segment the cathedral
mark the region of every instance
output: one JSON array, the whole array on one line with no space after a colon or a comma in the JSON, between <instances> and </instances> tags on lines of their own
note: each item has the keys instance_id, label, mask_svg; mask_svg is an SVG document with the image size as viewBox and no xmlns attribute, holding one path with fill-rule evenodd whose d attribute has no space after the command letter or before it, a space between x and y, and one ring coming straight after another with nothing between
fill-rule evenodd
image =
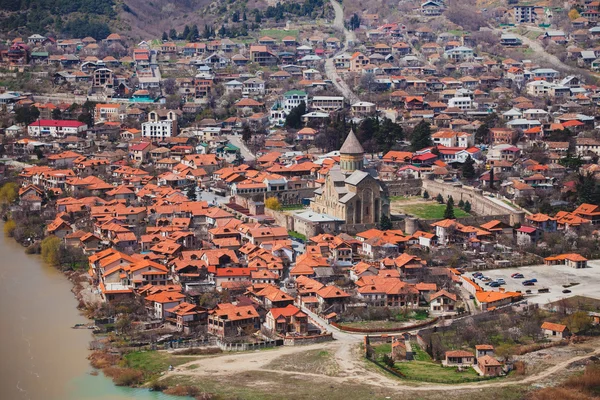
<instances>
[{"instance_id":1,"label":"cathedral","mask_svg":"<svg viewBox=\"0 0 600 400\"><path fill-rule=\"evenodd\" d=\"M379 224L382 215L389 216L389 199L385 188L378 179L376 171L366 170L364 164L364 149L351 129L340 150L340 165L332 168L329 172L322 187L316 190L310 207L315 212L328 215L343 220L347 224Z\"/></svg>"}]
</instances>

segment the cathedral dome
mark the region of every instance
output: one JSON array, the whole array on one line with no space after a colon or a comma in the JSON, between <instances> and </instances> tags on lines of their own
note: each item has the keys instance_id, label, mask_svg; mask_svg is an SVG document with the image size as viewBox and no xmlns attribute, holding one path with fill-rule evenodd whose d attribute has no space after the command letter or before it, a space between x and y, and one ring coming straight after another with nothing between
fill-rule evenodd
<instances>
[{"instance_id":1,"label":"cathedral dome","mask_svg":"<svg viewBox=\"0 0 600 400\"><path fill-rule=\"evenodd\" d=\"M352 129L351 129L340 150L340 154L364 154L364 150L362 146L354 133Z\"/></svg>"}]
</instances>

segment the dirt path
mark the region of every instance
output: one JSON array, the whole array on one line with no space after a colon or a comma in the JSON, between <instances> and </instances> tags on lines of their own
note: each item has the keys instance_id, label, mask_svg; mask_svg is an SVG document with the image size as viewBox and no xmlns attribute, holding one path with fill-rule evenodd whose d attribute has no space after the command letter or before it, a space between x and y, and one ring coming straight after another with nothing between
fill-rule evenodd
<instances>
[{"instance_id":1,"label":"dirt path","mask_svg":"<svg viewBox=\"0 0 600 400\"><path fill-rule=\"evenodd\" d=\"M204 377L213 375L221 377L251 371L260 371L288 375L303 376L341 383L351 382L359 379L363 384L381 387L399 391L432 391L463 390L502 387L537 382L563 370L573 363L586 359L594 355L600 355L600 348L588 354L571 358L563 361L541 372L529 376L520 380L509 380L452 385L448 384L444 385L437 384L417 383L410 385L403 384L398 380L366 369L359 355L358 346L343 342L332 343L295 347L285 347L281 349L243 353L236 353L224 356L199 359L182 365L164 375L161 379L176 375ZM335 350L335 357L341 367L340 376L328 376L307 372L283 371L264 368L274 360L280 357L316 349L327 350ZM187 369L189 365L194 365L194 369Z\"/></svg>"}]
</instances>

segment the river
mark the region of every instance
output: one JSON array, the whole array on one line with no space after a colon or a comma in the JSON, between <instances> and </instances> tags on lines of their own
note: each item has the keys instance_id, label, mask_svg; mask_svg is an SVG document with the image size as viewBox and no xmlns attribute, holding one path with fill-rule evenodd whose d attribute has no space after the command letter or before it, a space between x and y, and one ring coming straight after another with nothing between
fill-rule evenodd
<instances>
[{"instance_id":1,"label":"river","mask_svg":"<svg viewBox=\"0 0 600 400\"><path fill-rule=\"evenodd\" d=\"M39 257L25 254L23 247L1 233L4 224L0 225L0 399L59 400L118 400L125 399L148 400L179 400L184 399L146 390L117 387L101 374L97 376L91 376L92 369L87 359L89 354L88 345L92 337L90 331L70 328L75 324L88 322L76 309L77 302L71 291L72 285L61 272L42 263Z\"/></svg>"}]
</instances>

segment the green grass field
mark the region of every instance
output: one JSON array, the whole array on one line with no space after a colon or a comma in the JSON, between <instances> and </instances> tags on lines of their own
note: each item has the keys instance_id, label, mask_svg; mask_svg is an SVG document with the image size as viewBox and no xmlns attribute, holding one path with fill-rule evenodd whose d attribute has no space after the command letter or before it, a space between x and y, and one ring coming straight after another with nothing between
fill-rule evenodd
<instances>
[{"instance_id":1,"label":"green grass field","mask_svg":"<svg viewBox=\"0 0 600 400\"><path fill-rule=\"evenodd\" d=\"M404 213L420 218L425 219L442 219L444 216L444 212L446 208L445 204L432 203L415 204L411 204L400 207ZM454 213L456 218L467 217L471 215L465 212L459 208L455 204L454 209Z\"/></svg>"},{"instance_id":2,"label":"green grass field","mask_svg":"<svg viewBox=\"0 0 600 400\"><path fill-rule=\"evenodd\" d=\"M298 30L286 30L288 31L281 29L264 29L260 31L260 37L265 36L271 37L272 38L276 40L280 40L284 37L288 36L292 36L298 38Z\"/></svg>"},{"instance_id":3,"label":"green grass field","mask_svg":"<svg viewBox=\"0 0 600 400\"><path fill-rule=\"evenodd\" d=\"M404 374L407 379L412 379L421 381L441 383L459 383L469 381L474 381L478 380L479 376L472 368L459 372L454 367L443 367L439 364L425 361L412 361L408 362L396 363L396 368Z\"/></svg>"},{"instance_id":4,"label":"green grass field","mask_svg":"<svg viewBox=\"0 0 600 400\"><path fill-rule=\"evenodd\" d=\"M127 367L137 369L143 371L146 378L156 376L163 372L167 371L170 365L176 366L198 359L198 357L188 356L174 356L165 352L153 351L142 351L129 353L124 356L125 362Z\"/></svg>"}]
</instances>

